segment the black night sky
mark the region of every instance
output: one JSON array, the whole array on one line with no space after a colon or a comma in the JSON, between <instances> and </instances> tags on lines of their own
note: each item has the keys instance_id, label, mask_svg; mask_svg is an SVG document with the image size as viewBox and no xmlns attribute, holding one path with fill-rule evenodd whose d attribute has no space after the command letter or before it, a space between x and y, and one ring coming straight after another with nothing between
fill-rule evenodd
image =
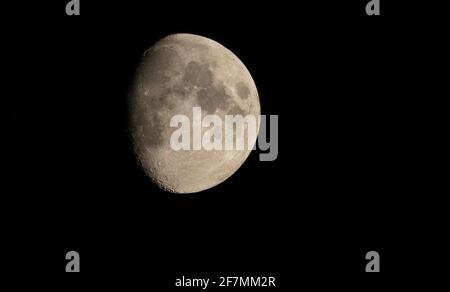
<instances>
[{"instance_id":1,"label":"black night sky","mask_svg":"<svg viewBox=\"0 0 450 292\"><path fill-rule=\"evenodd\" d=\"M65 271L65 252L72 250L80 252L82 271L231 272L364 271L366 251L374 250L380 253L383 271L415 271L448 269L448 50L448 13L434 7L397 7L383 0L383 15L374 17L365 16L365 1L314 1L297 4L286 1L265 4L235 1L220 4L215 2L152 4L148 1L81 1L81 16L66 17L64 8L67 1L1 4L6 16L0 20L3 28L2 41L3 86L2 109L6 118L1 199L2 247L1 269L19 271ZM260 162L256 150L230 179L216 187L195 195L182 196L170 194L156 188L136 165L128 133L126 99L133 75L142 53L161 37L180 32L198 34L215 40L234 52L248 68L258 88L263 114L279 115L279 156L274 162Z\"/></svg>"}]
</instances>

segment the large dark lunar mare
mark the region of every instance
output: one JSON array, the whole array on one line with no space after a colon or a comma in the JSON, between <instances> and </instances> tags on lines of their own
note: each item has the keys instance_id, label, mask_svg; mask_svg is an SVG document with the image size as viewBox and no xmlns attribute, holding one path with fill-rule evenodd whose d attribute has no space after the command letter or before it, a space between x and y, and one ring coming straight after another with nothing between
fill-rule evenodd
<instances>
[{"instance_id":1,"label":"large dark lunar mare","mask_svg":"<svg viewBox=\"0 0 450 292\"><path fill-rule=\"evenodd\" d=\"M202 108L202 115L215 114L224 119L225 115L254 115L256 119L260 113L259 97L252 77L241 61L230 51L216 42L204 37L187 34L175 34L163 38L145 52L136 74L129 98L130 128L135 154L140 165L147 175L162 188L175 193L192 193L210 188L226 180L242 165L248 156L257 137L252 138L250 147L247 147L247 131L245 137L245 150L173 150L170 145L170 136L176 128L170 128L170 120L174 115L181 114L188 116L192 122L192 109L196 106ZM203 127L203 132L209 130ZM235 135L234 139L241 139Z\"/></svg>"}]
</instances>

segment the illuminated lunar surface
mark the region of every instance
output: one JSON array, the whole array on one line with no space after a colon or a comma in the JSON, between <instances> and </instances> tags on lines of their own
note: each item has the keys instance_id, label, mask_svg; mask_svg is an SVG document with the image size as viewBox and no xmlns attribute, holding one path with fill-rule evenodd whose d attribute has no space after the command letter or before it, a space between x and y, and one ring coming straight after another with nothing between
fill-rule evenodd
<instances>
[{"instance_id":1,"label":"illuminated lunar surface","mask_svg":"<svg viewBox=\"0 0 450 292\"><path fill-rule=\"evenodd\" d=\"M246 160L250 153L247 141L247 131L245 137L245 150L172 150L170 143L170 137L177 128L170 127L170 120L174 115L181 114L188 116L192 122L193 106L201 107L203 117L210 114L217 114L225 122L224 115L260 116L260 106L258 93L252 77L242 62L229 50L220 44L208 38L189 34L173 34L160 40L145 52L136 72L129 100L130 130L138 163L149 178L153 180L160 188L175 193L192 193L202 191L215 186L232 176ZM202 127L202 135L209 129ZM234 139L240 139L240 135L235 135ZM192 144L192 123L191 125L191 146ZM256 137L251 142L251 146L255 143Z\"/></svg>"}]
</instances>

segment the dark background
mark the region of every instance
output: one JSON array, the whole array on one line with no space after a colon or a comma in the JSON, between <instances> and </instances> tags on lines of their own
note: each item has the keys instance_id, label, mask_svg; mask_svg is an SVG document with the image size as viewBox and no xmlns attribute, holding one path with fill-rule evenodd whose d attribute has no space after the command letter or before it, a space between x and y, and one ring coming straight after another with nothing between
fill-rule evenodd
<instances>
[{"instance_id":1,"label":"dark background","mask_svg":"<svg viewBox=\"0 0 450 292\"><path fill-rule=\"evenodd\" d=\"M448 270L448 8L398 1L397 6L382 0L382 17L365 16L365 1L330 1L255 3L239 1L160 4L149 1L81 1L81 17L65 16L64 6L69 1L2 4L2 57L3 82L2 111L7 120L3 140L1 211L1 269L25 271L65 271L65 252L73 249L80 253L82 271L146 271L165 272L227 271L231 272L364 271L366 251L374 250L380 253L382 271ZM235 53L251 72L260 94L262 114L279 114L279 156L275 162L259 162L255 150L237 173L221 185L195 195L174 195L158 190L135 165L126 125L126 99L131 80L142 53L161 37L180 32L199 34L216 40Z\"/></svg>"}]
</instances>

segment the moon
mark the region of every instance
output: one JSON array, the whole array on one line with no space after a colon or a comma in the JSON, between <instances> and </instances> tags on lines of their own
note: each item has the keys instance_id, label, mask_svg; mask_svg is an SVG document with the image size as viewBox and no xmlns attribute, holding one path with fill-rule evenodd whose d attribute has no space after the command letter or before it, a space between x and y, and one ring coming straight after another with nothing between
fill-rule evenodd
<instances>
[{"instance_id":1,"label":"moon","mask_svg":"<svg viewBox=\"0 0 450 292\"><path fill-rule=\"evenodd\" d=\"M228 179L238 170L248 157L256 140L256 135L247 142L244 150L204 150L173 150L170 144L170 139L175 128L170 127L170 121L173 116L181 114L193 119L193 107L201 107L202 116L215 114L224 120L225 115L253 115L258 119L260 112L260 102L256 86L248 70L236 55L217 42L205 37L191 34L172 34L161 39L145 52L135 74L129 97L129 129L137 162L148 177L162 189L174 193L194 193L209 189ZM202 135L209 129L202 127ZM241 137L234 134L234 142ZM259 120L257 120L257 129L259 132Z\"/></svg>"}]
</instances>

